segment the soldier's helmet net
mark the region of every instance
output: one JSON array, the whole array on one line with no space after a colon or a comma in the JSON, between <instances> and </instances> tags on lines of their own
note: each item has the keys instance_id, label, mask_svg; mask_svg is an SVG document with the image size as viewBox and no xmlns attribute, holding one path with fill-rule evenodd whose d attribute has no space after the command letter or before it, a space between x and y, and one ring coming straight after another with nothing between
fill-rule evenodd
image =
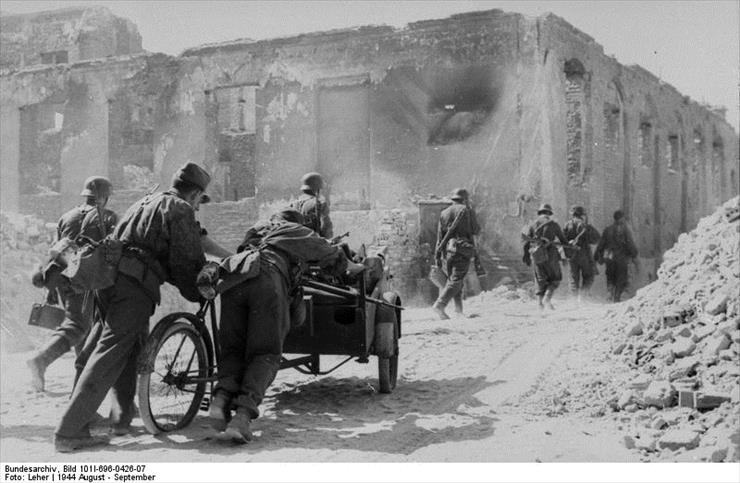
<instances>
[{"instance_id":1,"label":"soldier's helmet net","mask_svg":"<svg viewBox=\"0 0 740 483\"><path fill-rule=\"evenodd\" d=\"M111 183L107 178L100 176L91 176L86 179L83 186L83 190L80 192L81 196L90 197L97 200L107 198L110 196L111 190Z\"/></svg>"},{"instance_id":2,"label":"soldier's helmet net","mask_svg":"<svg viewBox=\"0 0 740 483\"><path fill-rule=\"evenodd\" d=\"M301 179L301 190L306 191L312 191L314 193L324 188L324 182L322 177L319 173L315 172L311 172L304 175Z\"/></svg>"}]
</instances>

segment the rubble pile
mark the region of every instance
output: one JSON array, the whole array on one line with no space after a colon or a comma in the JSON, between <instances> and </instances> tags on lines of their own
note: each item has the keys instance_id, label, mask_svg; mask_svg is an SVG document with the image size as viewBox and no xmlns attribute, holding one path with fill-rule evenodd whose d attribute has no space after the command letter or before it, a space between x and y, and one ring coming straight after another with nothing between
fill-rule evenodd
<instances>
[{"instance_id":1,"label":"rubble pile","mask_svg":"<svg viewBox=\"0 0 740 483\"><path fill-rule=\"evenodd\" d=\"M711 215L702 219L694 231L680 236L675 246L666 252L655 282L638 291L635 297L607 314L610 330L604 340L610 343L606 357L616 363L613 367L628 369L612 375L613 397L608 403L610 410L630 414L619 419L628 426L631 434L625 438L625 445L649 452L664 450L693 452L691 458L710 461L740 460L740 272L739 256L740 224L737 197L726 203Z\"/></svg>"},{"instance_id":2,"label":"rubble pile","mask_svg":"<svg viewBox=\"0 0 740 483\"><path fill-rule=\"evenodd\" d=\"M33 216L4 212L0 212L0 319L2 330L2 347L11 351L29 350L45 334L45 330L27 326L27 322L32 305L43 301L45 292L31 285L31 274L46 257L49 247L55 238L56 224L47 223Z\"/></svg>"}]
</instances>

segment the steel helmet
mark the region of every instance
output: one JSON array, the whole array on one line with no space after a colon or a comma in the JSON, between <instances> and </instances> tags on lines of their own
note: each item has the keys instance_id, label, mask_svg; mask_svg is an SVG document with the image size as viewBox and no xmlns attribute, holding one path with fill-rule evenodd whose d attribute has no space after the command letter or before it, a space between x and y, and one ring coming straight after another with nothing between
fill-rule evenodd
<instances>
[{"instance_id":1,"label":"steel helmet","mask_svg":"<svg viewBox=\"0 0 740 483\"><path fill-rule=\"evenodd\" d=\"M545 203L541 205L540 206L537 212L538 215L543 214L553 215L553 211L551 205L546 203Z\"/></svg>"},{"instance_id":2,"label":"steel helmet","mask_svg":"<svg viewBox=\"0 0 740 483\"><path fill-rule=\"evenodd\" d=\"M315 172L311 172L304 175L301 179L301 190L309 190L315 193L324 188L324 184L323 179L319 173Z\"/></svg>"},{"instance_id":3,"label":"steel helmet","mask_svg":"<svg viewBox=\"0 0 740 483\"><path fill-rule=\"evenodd\" d=\"M110 197L111 190L111 183L107 178L100 176L91 176L86 179L84 183L84 187L80 194L82 196L95 198L96 200Z\"/></svg>"}]
</instances>

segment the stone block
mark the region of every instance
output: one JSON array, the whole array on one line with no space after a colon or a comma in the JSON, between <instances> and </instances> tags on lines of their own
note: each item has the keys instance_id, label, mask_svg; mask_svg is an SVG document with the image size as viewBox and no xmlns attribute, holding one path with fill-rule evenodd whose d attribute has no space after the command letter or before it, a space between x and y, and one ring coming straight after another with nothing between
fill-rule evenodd
<instances>
[{"instance_id":1,"label":"stone block","mask_svg":"<svg viewBox=\"0 0 740 483\"><path fill-rule=\"evenodd\" d=\"M734 351L730 349L726 349L719 352L719 357L721 360L725 360L730 361L736 360L736 356L735 351Z\"/></svg>"},{"instance_id":2,"label":"stone block","mask_svg":"<svg viewBox=\"0 0 740 483\"><path fill-rule=\"evenodd\" d=\"M675 329L674 336L676 338L680 337L691 338L692 334L692 332L690 328L685 326L680 328Z\"/></svg>"},{"instance_id":3,"label":"stone block","mask_svg":"<svg viewBox=\"0 0 740 483\"><path fill-rule=\"evenodd\" d=\"M696 347L696 344L690 339L685 337L681 337L674 342L671 346L671 350L675 357L679 358L688 356L692 354Z\"/></svg>"},{"instance_id":4,"label":"stone block","mask_svg":"<svg viewBox=\"0 0 740 483\"><path fill-rule=\"evenodd\" d=\"M727 394L709 393L704 393L698 392L696 395L696 409L713 409L719 406L725 402L731 402L731 395Z\"/></svg>"},{"instance_id":5,"label":"stone block","mask_svg":"<svg viewBox=\"0 0 740 483\"><path fill-rule=\"evenodd\" d=\"M722 334L718 337L714 337L709 340L706 347L704 351L705 354L714 355L714 356L719 355L720 352L729 348L731 343L730 339L724 334Z\"/></svg>"},{"instance_id":6,"label":"stone block","mask_svg":"<svg viewBox=\"0 0 740 483\"><path fill-rule=\"evenodd\" d=\"M662 315L662 323L663 327L670 328L677 327L683 323L683 318L680 312L670 312Z\"/></svg>"},{"instance_id":7,"label":"stone block","mask_svg":"<svg viewBox=\"0 0 740 483\"><path fill-rule=\"evenodd\" d=\"M719 290L712 295L709 299L707 303L704 308L705 312L711 315L716 315L725 312L729 298L729 294L724 290Z\"/></svg>"},{"instance_id":8,"label":"stone block","mask_svg":"<svg viewBox=\"0 0 740 483\"><path fill-rule=\"evenodd\" d=\"M628 325L626 331L628 336L637 336L642 335L644 331L644 327L642 323L639 321L637 321L633 323Z\"/></svg>"},{"instance_id":9,"label":"stone block","mask_svg":"<svg viewBox=\"0 0 740 483\"><path fill-rule=\"evenodd\" d=\"M676 393L671 384L667 381L653 381L645 390L642 395L644 403L647 405L659 407L668 407L673 406Z\"/></svg>"},{"instance_id":10,"label":"stone block","mask_svg":"<svg viewBox=\"0 0 740 483\"><path fill-rule=\"evenodd\" d=\"M617 406L621 409L623 409L630 404L634 402L635 395L632 390L624 390L620 396L617 402Z\"/></svg>"},{"instance_id":11,"label":"stone block","mask_svg":"<svg viewBox=\"0 0 740 483\"><path fill-rule=\"evenodd\" d=\"M670 328L666 328L661 330L657 333L656 338L655 337L656 342L673 341L674 335L673 336L673 332Z\"/></svg>"},{"instance_id":12,"label":"stone block","mask_svg":"<svg viewBox=\"0 0 740 483\"><path fill-rule=\"evenodd\" d=\"M695 369L700 364L696 356L683 358L678 360L674 366L670 369L668 377L669 381L671 382L689 377L696 373Z\"/></svg>"},{"instance_id":13,"label":"stone block","mask_svg":"<svg viewBox=\"0 0 740 483\"><path fill-rule=\"evenodd\" d=\"M668 424L663 417L657 416L659 417L654 418L652 422L651 423L651 427L656 430L661 430L669 426L668 425Z\"/></svg>"},{"instance_id":14,"label":"stone block","mask_svg":"<svg viewBox=\"0 0 740 483\"><path fill-rule=\"evenodd\" d=\"M699 446L700 437L698 433L689 430L671 429L664 434L658 441L658 446L662 449L669 449L674 451L680 449L693 449Z\"/></svg>"},{"instance_id":15,"label":"stone block","mask_svg":"<svg viewBox=\"0 0 740 483\"><path fill-rule=\"evenodd\" d=\"M695 328L693 332L691 337L694 342L698 342L702 340L710 335L715 332L716 328L714 325L702 325Z\"/></svg>"},{"instance_id":16,"label":"stone block","mask_svg":"<svg viewBox=\"0 0 740 483\"><path fill-rule=\"evenodd\" d=\"M631 380L627 385L628 388L636 390L643 390L647 388L650 384L652 380L651 376L644 374L640 374Z\"/></svg>"},{"instance_id":17,"label":"stone block","mask_svg":"<svg viewBox=\"0 0 740 483\"><path fill-rule=\"evenodd\" d=\"M710 459L711 462L717 463L725 461L726 458L728 453L728 448L726 447L722 447L724 448L717 448L712 451Z\"/></svg>"}]
</instances>

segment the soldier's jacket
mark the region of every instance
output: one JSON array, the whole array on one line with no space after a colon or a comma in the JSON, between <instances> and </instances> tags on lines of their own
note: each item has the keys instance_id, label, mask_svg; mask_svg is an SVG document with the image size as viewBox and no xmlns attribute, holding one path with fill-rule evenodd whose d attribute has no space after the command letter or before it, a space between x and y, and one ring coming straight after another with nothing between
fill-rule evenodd
<instances>
[{"instance_id":1,"label":"soldier's jacket","mask_svg":"<svg viewBox=\"0 0 740 483\"><path fill-rule=\"evenodd\" d=\"M529 249L532 244L538 242L532 240L543 238L551 242L558 241L562 244L566 244L567 241L559 224L553 220L548 216L541 215L524 229L522 233L524 240L524 249L525 257L529 256ZM561 259L556 244L551 243L547 245L548 260L551 262L557 262Z\"/></svg>"},{"instance_id":2,"label":"soldier's jacket","mask_svg":"<svg viewBox=\"0 0 740 483\"><path fill-rule=\"evenodd\" d=\"M311 194L304 193L294 202L290 206L300 212L304 217L305 222L304 225L312 229L322 237L329 238L333 238L333 225L329 215L329 207L326 201Z\"/></svg>"},{"instance_id":3,"label":"soldier's jacket","mask_svg":"<svg viewBox=\"0 0 740 483\"><path fill-rule=\"evenodd\" d=\"M437 239L439 244L446 236L448 232L452 227L459 213L461 218L454 232L450 234L449 240L458 240L458 243L465 242L470 245L471 251L474 244L474 235L479 234L480 230L474 210L462 203L454 203L442 211L440 215L440 219L438 224ZM449 244L444 247L439 247L445 252Z\"/></svg>"},{"instance_id":4,"label":"soldier's jacket","mask_svg":"<svg viewBox=\"0 0 740 483\"><path fill-rule=\"evenodd\" d=\"M564 226L563 231L565 238L569 243L577 238L579 240L574 244L580 249L572 256L575 258L586 258L591 259L591 245L598 243L600 236L599 232L591 225L579 218L572 218Z\"/></svg>"},{"instance_id":5,"label":"soldier's jacket","mask_svg":"<svg viewBox=\"0 0 740 483\"><path fill-rule=\"evenodd\" d=\"M347 260L341 249L332 245L325 239L309 228L289 221L260 221L248 230L243 241L238 248L237 253L249 248L261 248L262 258L278 267L288 283L289 287L293 288L298 282L300 277L309 266L318 266L329 274L338 275L345 271L347 267Z\"/></svg>"},{"instance_id":6,"label":"soldier's jacket","mask_svg":"<svg viewBox=\"0 0 740 483\"><path fill-rule=\"evenodd\" d=\"M68 238L74 240L81 235L88 237L95 241L101 240L105 235L100 233L98 222L98 212L95 206L86 204L82 204L70 210L62 215L59 220L57 226L57 239ZM116 214L111 210L107 209L102 209L104 224L107 234L111 233L117 222L118 218Z\"/></svg>"},{"instance_id":7,"label":"soldier's jacket","mask_svg":"<svg viewBox=\"0 0 740 483\"><path fill-rule=\"evenodd\" d=\"M595 251L595 256L596 260L611 259L617 261L625 261L637 257L638 251L629 228L624 222L617 222L607 227L604 231Z\"/></svg>"},{"instance_id":8,"label":"soldier's jacket","mask_svg":"<svg viewBox=\"0 0 740 483\"><path fill-rule=\"evenodd\" d=\"M124 242L124 258L121 263L127 263L127 254L136 255L138 259L145 258L145 262L158 276L160 284L166 281L177 287L182 295L190 301L198 301L200 296L196 286L196 276L206 262L200 239L202 230L196 220L193 208L174 189L164 192L147 196L129 208L114 231L114 237ZM159 284L155 288L156 302L159 302ZM119 270L126 273L120 265Z\"/></svg>"}]
</instances>

